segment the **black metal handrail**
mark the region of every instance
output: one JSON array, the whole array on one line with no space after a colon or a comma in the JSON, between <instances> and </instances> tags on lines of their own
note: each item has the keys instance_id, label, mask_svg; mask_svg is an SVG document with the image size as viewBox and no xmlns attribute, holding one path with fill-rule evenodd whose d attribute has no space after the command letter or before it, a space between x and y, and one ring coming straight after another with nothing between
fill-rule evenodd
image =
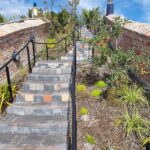
<instances>
[{"instance_id":1,"label":"black metal handrail","mask_svg":"<svg viewBox=\"0 0 150 150\"><path fill-rule=\"evenodd\" d=\"M10 73L9 68L9 64L13 62L15 57L17 57L20 53L26 49L27 55L28 65L30 74L32 71L31 61L30 58L31 60L30 55L29 45L30 43L32 44L33 58L33 66L35 66L36 60L36 45L34 44L46 44L47 58L48 61L48 49L47 45L50 44L57 44L63 41L64 39L65 41L65 52L67 52L67 41L66 43L67 38L73 33L71 33L69 34L63 38L56 42L55 43L51 42L50 43L48 42L44 43L40 42L36 42L35 37L34 35L31 35L29 39L25 45L19 50L9 59L1 66L0 67L0 71L4 69L5 69L6 73L8 87L9 95L10 93L10 98L9 102L13 102L13 97L11 83Z\"/></svg>"},{"instance_id":2,"label":"black metal handrail","mask_svg":"<svg viewBox=\"0 0 150 150\"><path fill-rule=\"evenodd\" d=\"M14 56L12 57L0 67L0 71L4 69L5 68L7 80L9 95L10 93L10 98L9 102L13 102L13 96L11 84L11 80L10 75L9 66L8 65L12 62L13 62L15 57L19 55L26 47L28 52L29 49L28 46L32 40L30 36L30 38L26 44L17 52L16 52ZM29 66L29 71L31 67L32 66ZM28 53L29 55L31 54L29 53ZM29 56L28 57L29 59Z\"/></svg>"},{"instance_id":3,"label":"black metal handrail","mask_svg":"<svg viewBox=\"0 0 150 150\"><path fill-rule=\"evenodd\" d=\"M56 42L50 42L52 43L46 42L42 42L34 41L35 45L36 44L44 45L42 44L46 45L46 57L48 61L49 58L48 49L48 46L47 45L50 44L56 45L62 42L63 40L65 43L65 51L67 54L67 38L72 35L72 32L70 33L61 39Z\"/></svg>"},{"instance_id":4,"label":"black metal handrail","mask_svg":"<svg viewBox=\"0 0 150 150\"><path fill-rule=\"evenodd\" d=\"M73 48L74 46L73 53L72 67L71 70L71 84L70 89L71 93L72 105L72 140L71 149L73 150L77 150L77 127L76 112L76 81L75 83L76 79L76 70L77 64L76 60L77 62L76 57L76 40L75 33L74 31L72 35L73 37Z\"/></svg>"}]
</instances>

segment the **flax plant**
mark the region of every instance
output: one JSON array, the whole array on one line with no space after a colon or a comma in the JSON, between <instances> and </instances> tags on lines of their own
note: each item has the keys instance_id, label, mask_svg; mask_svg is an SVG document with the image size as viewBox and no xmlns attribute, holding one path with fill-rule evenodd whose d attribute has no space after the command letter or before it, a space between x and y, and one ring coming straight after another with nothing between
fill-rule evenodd
<instances>
[{"instance_id":1,"label":"flax plant","mask_svg":"<svg viewBox=\"0 0 150 150\"><path fill-rule=\"evenodd\" d=\"M143 139L143 134L144 132L148 132L150 124L150 122L147 120L142 118L136 109L131 116L128 112L129 111L126 111L124 116L123 116L121 120L121 124L123 125L124 129L126 132L127 137L133 133L134 133L140 137L140 139Z\"/></svg>"},{"instance_id":2,"label":"flax plant","mask_svg":"<svg viewBox=\"0 0 150 150\"><path fill-rule=\"evenodd\" d=\"M143 93L143 92L142 88L138 87L135 83L135 85L131 86L126 85L124 86L123 87L118 93L118 95L122 103L127 105L127 107L130 114L131 112L134 108L137 108L137 106L141 106L148 105L148 102Z\"/></svg>"}]
</instances>

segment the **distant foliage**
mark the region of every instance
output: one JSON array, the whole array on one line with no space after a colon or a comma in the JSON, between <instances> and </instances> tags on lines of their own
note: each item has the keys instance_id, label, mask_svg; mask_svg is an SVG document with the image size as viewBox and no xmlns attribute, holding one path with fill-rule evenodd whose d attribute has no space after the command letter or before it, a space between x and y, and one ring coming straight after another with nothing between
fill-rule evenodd
<instances>
[{"instance_id":1,"label":"distant foliage","mask_svg":"<svg viewBox=\"0 0 150 150\"><path fill-rule=\"evenodd\" d=\"M6 20L5 19L0 13L0 23L2 23Z\"/></svg>"},{"instance_id":2,"label":"distant foliage","mask_svg":"<svg viewBox=\"0 0 150 150\"><path fill-rule=\"evenodd\" d=\"M29 8L28 11L28 17L31 18L32 18L32 9Z\"/></svg>"}]
</instances>

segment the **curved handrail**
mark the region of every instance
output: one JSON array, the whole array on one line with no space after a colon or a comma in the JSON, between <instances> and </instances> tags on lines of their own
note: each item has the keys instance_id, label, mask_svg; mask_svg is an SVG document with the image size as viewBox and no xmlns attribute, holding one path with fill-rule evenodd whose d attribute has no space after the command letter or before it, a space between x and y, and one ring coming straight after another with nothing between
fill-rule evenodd
<instances>
[{"instance_id":1,"label":"curved handrail","mask_svg":"<svg viewBox=\"0 0 150 150\"><path fill-rule=\"evenodd\" d=\"M13 56L15 57L21 53L29 44L31 41L31 39L29 39L27 43ZM9 65L10 62L14 60L13 59L12 57L8 60L6 61L8 62L3 63L5 64L0 67L0 71L6 67L8 65Z\"/></svg>"},{"instance_id":2,"label":"curved handrail","mask_svg":"<svg viewBox=\"0 0 150 150\"><path fill-rule=\"evenodd\" d=\"M70 33L58 41L56 42L39 42L32 39L34 39L34 35L33 37L30 37L30 38L26 44L13 56L15 57L21 53L29 44L29 43L33 41L36 45L37 44L58 44L64 40L72 34L74 32L72 32ZM12 60L13 62L13 58L12 57L8 60L6 60L8 61L3 64L5 65L0 66L0 71L6 67Z\"/></svg>"}]
</instances>

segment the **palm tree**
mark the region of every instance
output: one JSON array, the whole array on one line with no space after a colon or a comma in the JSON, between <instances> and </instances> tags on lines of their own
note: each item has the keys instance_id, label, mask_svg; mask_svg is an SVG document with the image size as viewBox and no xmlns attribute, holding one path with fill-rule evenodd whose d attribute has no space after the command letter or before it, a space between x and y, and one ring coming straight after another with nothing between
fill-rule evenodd
<instances>
[{"instance_id":1,"label":"palm tree","mask_svg":"<svg viewBox=\"0 0 150 150\"><path fill-rule=\"evenodd\" d=\"M82 12L82 16L83 22L91 32L92 29L92 27L93 29L96 24L98 20L99 22L100 16L100 14L99 7L95 8L91 10L89 10L83 9Z\"/></svg>"}]
</instances>

